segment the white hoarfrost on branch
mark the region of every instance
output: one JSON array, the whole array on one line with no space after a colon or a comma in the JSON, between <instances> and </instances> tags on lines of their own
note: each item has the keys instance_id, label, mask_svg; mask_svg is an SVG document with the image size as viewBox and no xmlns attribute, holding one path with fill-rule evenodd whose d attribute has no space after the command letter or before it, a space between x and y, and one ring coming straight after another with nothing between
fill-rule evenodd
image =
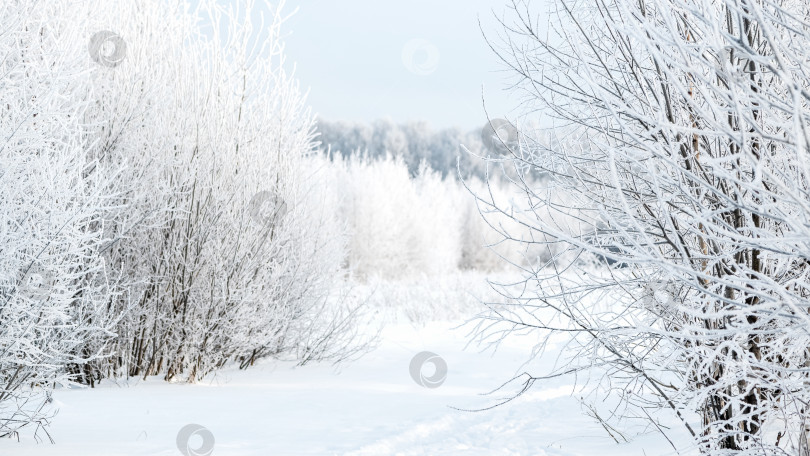
<instances>
[{"instance_id":1,"label":"white hoarfrost on branch","mask_svg":"<svg viewBox=\"0 0 810 456\"><path fill-rule=\"evenodd\" d=\"M0 5L0 213L0 436L14 435L22 426L48 423L47 399L55 385L75 382L92 385L103 378L160 375L169 380L195 381L230 361L246 368L262 357L291 358L303 363L320 360L342 361L367 347L355 325L362 320L362 306L346 298L340 272L345 254L345 226L325 207L331 196L306 156L313 150L314 123L295 79L286 71L281 36L282 6L249 1L232 8L215 1L158 0L144 3L13 0Z\"/></svg>"},{"instance_id":2,"label":"white hoarfrost on branch","mask_svg":"<svg viewBox=\"0 0 810 456\"><path fill-rule=\"evenodd\" d=\"M616 418L626 424L642 419L654 430L669 433L659 422L669 413L702 452L714 454L810 454L810 283L810 60L810 4L796 0L556 0L547 29L524 0L512 0L514 21L506 20L508 42L498 53L523 82L518 86L528 106L545 110L558 128L548 148L526 138L493 163L507 165L508 175L521 197L521 205L507 207L490 199L489 209L518 220L536 234L523 243L562 243L565 249L525 270L525 283L502 289L513 297L513 305L497 307L480 322L481 337L494 342L509 331L532 329L570 334L569 354L550 375L589 371L594 400L616 399ZM590 228L583 230L560 229L558 221L574 215ZM528 386L542 375L521 376Z\"/></svg>"},{"instance_id":3,"label":"white hoarfrost on branch","mask_svg":"<svg viewBox=\"0 0 810 456\"><path fill-rule=\"evenodd\" d=\"M111 272L128 293L112 304L122 316L108 358L92 366L93 377L163 375L167 379L195 381L236 358L244 368L263 357L299 356L301 361L344 358L355 349L352 339L342 337L357 309L339 308L347 304L330 293L343 259L344 237L335 220L323 217L318 180L304 158L313 148L313 121L296 81L286 73L281 34L282 6L244 2L238 7L225 7L212 0L196 3L161 1L146 6L126 3L96 5L86 10L88 25L101 16L127 43L127 58L113 69L99 65L93 74L97 149L102 173L106 166L127 168L127 175L108 190L120 199L122 209L104 214L113 244L106 254Z\"/></svg>"},{"instance_id":4,"label":"white hoarfrost on branch","mask_svg":"<svg viewBox=\"0 0 810 456\"><path fill-rule=\"evenodd\" d=\"M99 352L86 346L99 346L109 339L111 320L106 308L114 293L106 281L104 260L98 253L104 246L101 213L111 203L102 189L117 170L109 167L110 175L86 175L95 163L87 157L82 117L88 106L86 99L88 77L83 36L66 22L66 5L11 1L0 5L0 171L0 436L15 436L23 426L34 424L37 432L47 424L51 413L47 406L53 386L71 383L71 373L83 365L98 359Z\"/></svg>"}]
</instances>

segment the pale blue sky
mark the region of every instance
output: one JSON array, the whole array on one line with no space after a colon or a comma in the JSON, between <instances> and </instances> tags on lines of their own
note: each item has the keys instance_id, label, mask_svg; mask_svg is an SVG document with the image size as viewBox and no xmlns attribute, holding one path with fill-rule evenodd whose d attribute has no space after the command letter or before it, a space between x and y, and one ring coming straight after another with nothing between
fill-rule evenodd
<instances>
[{"instance_id":1,"label":"pale blue sky","mask_svg":"<svg viewBox=\"0 0 810 456\"><path fill-rule=\"evenodd\" d=\"M370 121L387 116L396 121L425 120L435 128L454 126L473 129L487 122L481 99L483 87L490 117L513 117L516 100L504 91L508 81L502 65L487 46L478 24L479 16L486 31L493 36L499 30L492 11L502 14L507 3L499 0L287 0L287 12L299 9L286 25L288 62L297 64L296 74L304 88L309 88L309 102L315 112L325 119ZM403 61L403 49L407 43L418 52L405 54L412 55L416 72L411 72Z\"/></svg>"}]
</instances>

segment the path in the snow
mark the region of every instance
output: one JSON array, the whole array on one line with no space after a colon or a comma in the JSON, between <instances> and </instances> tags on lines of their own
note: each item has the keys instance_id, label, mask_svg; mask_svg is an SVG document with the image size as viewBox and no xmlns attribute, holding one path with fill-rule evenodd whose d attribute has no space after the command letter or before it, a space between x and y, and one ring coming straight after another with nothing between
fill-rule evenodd
<instances>
[{"instance_id":1,"label":"path in the snow","mask_svg":"<svg viewBox=\"0 0 810 456\"><path fill-rule=\"evenodd\" d=\"M285 363L265 362L247 371L227 370L199 385L168 384L156 378L120 387L107 382L93 390L58 390L53 398L60 409L49 431L57 444L35 444L27 434L22 444L0 439L0 455L114 456L119 455L182 455L175 444L178 431L190 422L205 426L215 436L214 456L251 455L262 456L325 455L488 455L659 455L675 453L662 437L654 434L638 438L629 444L616 445L598 423L584 415L578 401L571 397L570 378L537 385L523 397L493 410L473 413L455 410L450 407L479 408L492 404L492 400L479 395L506 381L525 361L528 347L509 343L494 354L464 348L466 331L451 329L458 323L436 322L417 329L405 324L390 325L383 333L380 348L336 372L331 366L316 365L294 368ZM448 371L446 382L434 390L417 385L410 377L408 369L412 356L424 350L435 352L447 361Z\"/></svg>"}]
</instances>

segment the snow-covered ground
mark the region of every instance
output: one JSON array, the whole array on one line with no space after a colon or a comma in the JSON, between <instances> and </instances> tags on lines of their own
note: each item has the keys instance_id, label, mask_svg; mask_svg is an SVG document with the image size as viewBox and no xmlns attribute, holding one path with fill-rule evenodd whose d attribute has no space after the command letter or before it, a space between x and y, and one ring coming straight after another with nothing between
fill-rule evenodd
<instances>
[{"instance_id":1,"label":"snow-covered ground","mask_svg":"<svg viewBox=\"0 0 810 456\"><path fill-rule=\"evenodd\" d=\"M23 435L21 444L8 439L0 440L0 455L112 456L117 455L182 455L176 444L177 433L191 422L206 427L215 438L214 455L530 455L659 455L675 453L660 435L652 434L639 437L627 444L617 445L596 421L584 415L578 401L572 395L572 379L562 378L539 385L520 398L492 410L476 412L455 410L482 408L493 404L495 397L479 395L496 387L522 368L531 340L514 338L494 353L482 353L474 347L465 347L469 327L458 328L460 321L432 322L416 327L402 321L385 327L379 348L339 370L325 364L296 367L284 362L266 361L246 371L227 369L197 385L169 384L157 378L117 385L107 381L94 389L57 390L53 399L60 410L48 430L56 443L35 443L31 435ZM440 355L447 362L447 380L438 388L424 388L409 376L409 364L414 354L428 350ZM197 449L203 440L195 435L189 445ZM532 365L534 369L552 361L548 357Z\"/></svg>"}]
</instances>

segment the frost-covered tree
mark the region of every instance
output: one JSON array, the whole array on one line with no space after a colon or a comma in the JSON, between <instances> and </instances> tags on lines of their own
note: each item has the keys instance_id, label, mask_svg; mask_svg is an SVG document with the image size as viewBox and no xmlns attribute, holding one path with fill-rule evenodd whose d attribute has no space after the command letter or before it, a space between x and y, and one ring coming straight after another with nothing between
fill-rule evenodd
<instances>
[{"instance_id":1,"label":"frost-covered tree","mask_svg":"<svg viewBox=\"0 0 810 456\"><path fill-rule=\"evenodd\" d=\"M461 187L451 179L444 179L438 174L424 166L413 179L404 160L389 157L373 160L358 155L345 159L333 159L333 172L337 174L333 191L344 195L338 216L345 221L350 237L347 253L347 270L361 278L376 276L387 278L402 278L428 274L442 274L457 270L460 254L460 238L461 212L456 210L462 200Z\"/></svg>"},{"instance_id":2,"label":"frost-covered tree","mask_svg":"<svg viewBox=\"0 0 810 456\"><path fill-rule=\"evenodd\" d=\"M109 167L109 174L88 176L88 170L97 165L89 154L82 117L87 108L88 67L83 35L70 25L76 21L67 4L18 0L11 0L0 5L0 183L0 436L14 435L24 426L35 426L37 431L47 424L50 413L48 405L54 385L71 383L77 367L98 358L99 351L86 349L84 342L93 341L98 347L113 334L107 331L111 317L106 308L114 294L105 277L105 264L99 253L104 247L102 212L112 203L103 191L107 182L116 177L117 169Z\"/></svg>"},{"instance_id":3,"label":"frost-covered tree","mask_svg":"<svg viewBox=\"0 0 810 456\"><path fill-rule=\"evenodd\" d=\"M313 150L313 121L295 79L286 72L281 37L282 5L243 2L232 8L215 1L158 0L144 3L13 0L0 5L0 271L0 436L10 436L28 424L47 425L49 393L55 385L79 382L92 385L103 377L163 375L167 379L194 381L230 361L245 367L266 356L294 358L300 363L327 359L339 362L365 347L357 342L358 307L343 293L340 270L345 251L345 228L327 203L336 198L306 156ZM264 23L256 20L258 9L265 10Z\"/></svg>"},{"instance_id":4,"label":"frost-covered tree","mask_svg":"<svg viewBox=\"0 0 810 456\"><path fill-rule=\"evenodd\" d=\"M120 208L107 212L105 223L112 243L106 254L111 274L128 293L111 304L122 315L109 358L92 366L93 376L150 376L194 381L235 358L244 367L265 356L298 356L302 361L343 355L346 347L334 325L330 289L342 260L343 236L328 219L319 217L316 181L303 159L312 148L312 120L296 81L286 73L281 34L283 5L245 2L229 7L215 1L188 2L164 0L145 4L97 2L85 10L88 35L105 26L126 42L127 56L116 67L98 65L93 75L95 105L86 122L93 125L101 171L124 166L127 172L107 190L118 198ZM261 24L255 18L260 8L266 13Z\"/></svg>"},{"instance_id":5,"label":"frost-covered tree","mask_svg":"<svg viewBox=\"0 0 810 456\"><path fill-rule=\"evenodd\" d=\"M479 214L479 207L464 186L478 192L489 190L501 201L508 201L510 196L499 182L493 181L490 190L481 179L473 178L460 182L451 176L444 176L423 164L414 176L410 174L409 167L403 159L394 157L372 158L357 153L347 158L335 157L319 157L312 161L312 167L322 169L321 177L329 194L340 196L329 200L336 213L334 218L341 221L348 235L345 272L364 282L371 278L384 280L450 276L466 270L490 271L503 268L503 258L515 264L524 264L527 255L526 250L520 243L499 242L498 230L507 227L528 237L531 233L507 217L492 213L485 221ZM544 255L537 249L529 249L532 255Z\"/></svg>"},{"instance_id":6,"label":"frost-covered tree","mask_svg":"<svg viewBox=\"0 0 810 456\"><path fill-rule=\"evenodd\" d=\"M513 20L505 19L509 40L499 53L522 82L519 86L529 106L548 112L559 128L554 147L544 147L525 139L496 162L512 168L512 182L524 196L519 207L490 206L532 229L536 236L522 242L558 242L566 247L551 260L525 270L527 281L511 293L517 305L498 309L483 320L483 335L523 329L560 331L572 335L569 355L553 374L589 371L594 399L615 400L617 418L645 420L659 430L658 421L669 411L702 452L713 454L809 454L810 421L810 291L808 287L810 244L810 136L806 130L810 119L810 7L806 1L780 0L556 0L548 30L525 0L513 0ZM559 228L557 219L574 215L591 228L574 235ZM542 375L523 375L527 387ZM543 172L549 180L530 179ZM554 195L566 195L559 205Z\"/></svg>"}]
</instances>

